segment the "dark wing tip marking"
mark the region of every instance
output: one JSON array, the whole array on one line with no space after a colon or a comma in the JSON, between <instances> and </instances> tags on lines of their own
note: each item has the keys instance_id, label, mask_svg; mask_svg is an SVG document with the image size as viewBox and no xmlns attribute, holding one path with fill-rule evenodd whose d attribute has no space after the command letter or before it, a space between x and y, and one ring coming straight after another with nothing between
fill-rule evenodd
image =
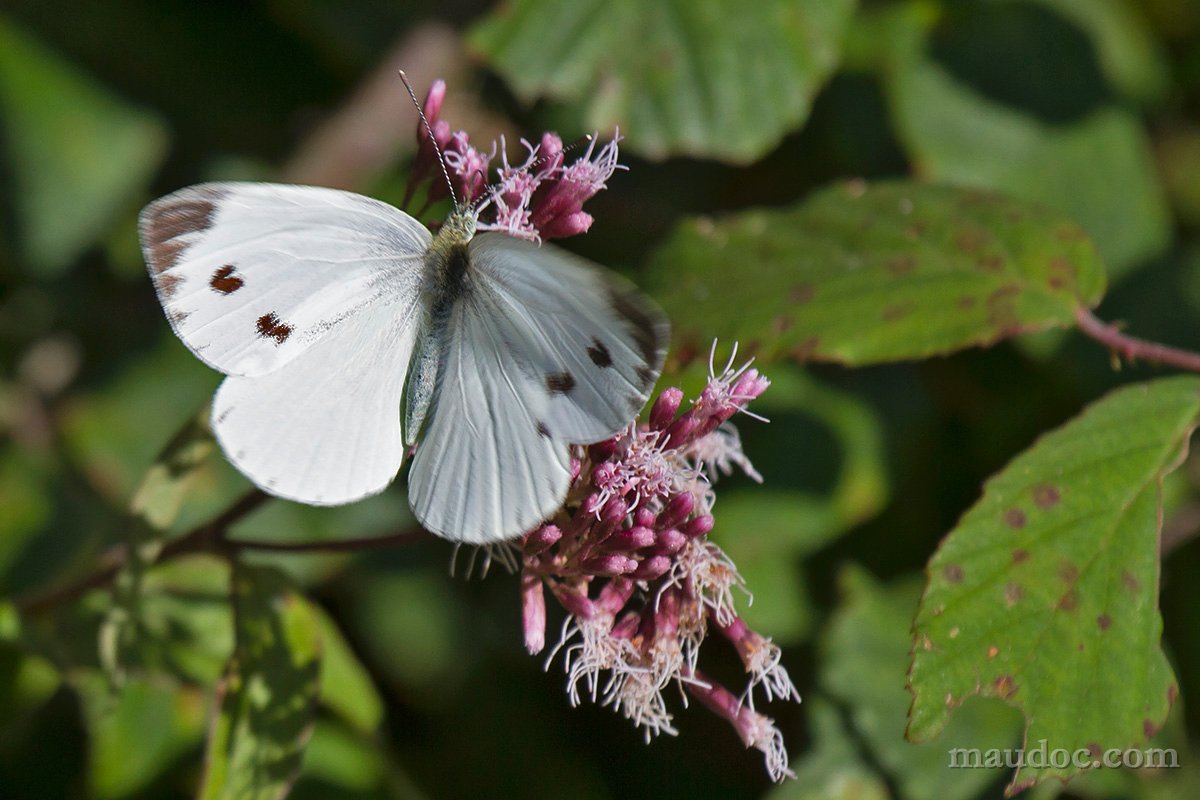
<instances>
[{"instance_id":1,"label":"dark wing tip marking","mask_svg":"<svg viewBox=\"0 0 1200 800\"><path fill-rule=\"evenodd\" d=\"M191 241L182 237L207 230L211 225L216 208L215 202L220 194L210 188L189 193L193 199L183 200L173 200L169 197L148 207L144 213L141 229L141 234L147 259L155 272L160 273L174 266Z\"/></svg>"},{"instance_id":2,"label":"dark wing tip marking","mask_svg":"<svg viewBox=\"0 0 1200 800\"><path fill-rule=\"evenodd\" d=\"M265 338L273 338L277 344L283 344L292 332L291 326L282 323L274 313L268 313L258 318L256 325L256 329L259 334Z\"/></svg>"},{"instance_id":3,"label":"dark wing tip marking","mask_svg":"<svg viewBox=\"0 0 1200 800\"><path fill-rule=\"evenodd\" d=\"M168 299L174 295L183 280L181 276L173 274L160 274L155 276L155 284L162 297Z\"/></svg>"},{"instance_id":4,"label":"dark wing tip marking","mask_svg":"<svg viewBox=\"0 0 1200 800\"><path fill-rule=\"evenodd\" d=\"M551 434L549 430L544 421L538 420L536 428L539 435L545 438L551 438Z\"/></svg>"},{"instance_id":5,"label":"dark wing tip marking","mask_svg":"<svg viewBox=\"0 0 1200 800\"><path fill-rule=\"evenodd\" d=\"M592 362L598 367L604 368L611 367L612 363L611 355L605 345L600 340L593 338L591 344L587 349L587 353Z\"/></svg>"},{"instance_id":6,"label":"dark wing tip marking","mask_svg":"<svg viewBox=\"0 0 1200 800\"><path fill-rule=\"evenodd\" d=\"M570 393L575 387L576 382L572 374L566 371L555 373L548 373L546 376L546 385L548 390L553 394L558 394L562 395Z\"/></svg>"},{"instance_id":7,"label":"dark wing tip marking","mask_svg":"<svg viewBox=\"0 0 1200 800\"><path fill-rule=\"evenodd\" d=\"M243 279L234 274L236 268L232 265L226 265L217 269L213 274L209 284L212 289L222 294L229 295L241 288L244 284Z\"/></svg>"},{"instance_id":8,"label":"dark wing tip marking","mask_svg":"<svg viewBox=\"0 0 1200 800\"><path fill-rule=\"evenodd\" d=\"M646 366L655 377L647 383L647 390L657 376L665 359L669 335L669 325L664 314L656 305L633 287L613 283L609 285L609 303L615 314L627 322L635 344Z\"/></svg>"}]
</instances>

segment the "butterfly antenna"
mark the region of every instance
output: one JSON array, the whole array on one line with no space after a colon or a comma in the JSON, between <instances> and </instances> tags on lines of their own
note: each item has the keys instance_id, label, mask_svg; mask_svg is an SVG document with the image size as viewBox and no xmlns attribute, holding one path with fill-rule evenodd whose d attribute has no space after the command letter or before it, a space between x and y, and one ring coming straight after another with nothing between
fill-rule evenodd
<instances>
[{"instance_id":1,"label":"butterfly antenna","mask_svg":"<svg viewBox=\"0 0 1200 800\"><path fill-rule=\"evenodd\" d=\"M405 87L416 109L430 142L433 147L455 208L459 209L459 203L450 178L444 155L435 138L430 124L427 118L411 84L403 70L399 70L399 76Z\"/></svg>"}]
</instances>

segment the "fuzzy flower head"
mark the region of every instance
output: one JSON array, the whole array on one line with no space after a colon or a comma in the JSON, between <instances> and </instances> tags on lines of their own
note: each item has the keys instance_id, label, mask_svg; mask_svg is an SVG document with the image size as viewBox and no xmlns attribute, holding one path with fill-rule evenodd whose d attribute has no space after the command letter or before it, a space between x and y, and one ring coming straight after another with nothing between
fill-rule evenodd
<instances>
[{"instance_id":1,"label":"fuzzy flower head","mask_svg":"<svg viewBox=\"0 0 1200 800\"><path fill-rule=\"evenodd\" d=\"M467 132L453 130L440 116L446 89L443 81L434 82L422 107L431 131L418 124L418 151L410 171L405 200L406 207L422 184L427 184L425 207L450 196L451 186L458 203L474 210L477 231L498 231L535 242L585 233L590 227L594 218L583 210L583 204L597 194L616 170L625 168L618 163L619 134L597 151L595 135L586 137L587 149L568 164L566 148L557 134L546 132L536 145L521 139L526 158L518 164L509 163L505 140L481 150L472 145ZM488 184L489 171L498 154L500 161L495 184ZM447 175L442 175L437 153L443 154Z\"/></svg>"},{"instance_id":2,"label":"fuzzy flower head","mask_svg":"<svg viewBox=\"0 0 1200 800\"><path fill-rule=\"evenodd\" d=\"M578 470L566 509L519 541L526 648L539 653L546 644L546 597L551 597L567 612L562 634L546 665L560 659L567 676L567 693L573 705L588 699L624 715L649 738L677 732L667 693L673 685L728 721L745 744L763 751L773 780L790 776L781 734L771 719L756 711L754 698L800 700L771 640L752 631L737 614L737 602L750 596L734 562L707 536L714 524L712 479L736 466L757 477L729 420L767 389L769 382L748 364L734 370L732 359L720 373L713 368L702 394L683 411L683 392L669 387L658 396L645 422L634 424L613 439L577 450ZM748 678L744 690L735 694L699 671L700 648L715 630L741 658Z\"/></svg>"}]
</instances>

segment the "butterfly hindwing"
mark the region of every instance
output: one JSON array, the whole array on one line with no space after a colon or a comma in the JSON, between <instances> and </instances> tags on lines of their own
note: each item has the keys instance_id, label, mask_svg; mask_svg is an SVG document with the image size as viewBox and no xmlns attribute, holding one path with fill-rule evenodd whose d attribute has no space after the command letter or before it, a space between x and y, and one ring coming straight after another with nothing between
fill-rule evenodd
<instances>
[{"instance_id":1,"label":"butterfly hindwing","mask_svg":"<svg viewBox=\"0 0 1200 800\"><path fill-rule=\"evenodd\" d=\"M426 529L450 539L478 544L503 540L529 530L563 504L569 484L569 446L565 441L551 437L543 420L549 401L534 378L514 356L502 334L502 309L496 297L479 286L461 298L452 312L442 359L436 397L411 466L408 482L409 499L416 517Z\"/></svg>"},{"instance_id":2,"label":"butterfly hindwing","mask_svg":"<svg viewBox=\"0 0 1200 800\"><path fill-rule=\"evenodd\" d=\"M272 494L310 504L331 505L346 503L380 492L393 480L406 455L401 434L400 403L415 336L416 297L382 302L348 320L295 359L265 376L225 378L213 401L212 430L232 463L256 484Z\"/></svg>"},{"instance_id":3,"label":"butterfly hindwing","mask_svg":"<svg viewBox=\"0 0 1200 800\"><path fill-rule=\"evenodd\" d=\"M497 327L510 355L528 371L548 401L543 421L555 438L572 443L591 443L611 436L634 419L646 401L663 365L670 329L663 313L629 282L610 271L553 246L535 244L500 234L481 234L470 243L471 263L478 276L497 295Z\"/></svg>"},{"instance_id":4,"label":"butterfly hindwing","mask_svg":"<svg viewBox=\"0 0 1200 800\"><path fill-rule=\"evenodd\" d=\"M160 301L176 333L195 354L215 369L233 375L264 375L295 358L343 322L388 297L416 295L423 257L431 236L419 222L387 204L349 192L323 188L256 183L210 183L186 188L153 202L142 211L139 224L143 249Z\"/></svg>"}]
</instances>

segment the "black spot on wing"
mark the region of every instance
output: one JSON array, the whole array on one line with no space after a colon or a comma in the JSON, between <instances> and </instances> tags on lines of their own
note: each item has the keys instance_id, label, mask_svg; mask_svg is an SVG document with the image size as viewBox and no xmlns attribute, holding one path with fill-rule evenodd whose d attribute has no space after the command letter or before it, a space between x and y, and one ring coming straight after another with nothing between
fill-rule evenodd
<instances>
[{"instance_id":1,"label":"black spot on wing","mask_svg":"<svg viewBox=\"0 0 1200 800\"><path fill-rule=\"evenodd\" d=\"M576 382L570 372L564 371L563 372L549 373L546 376L546 385L551 394L557 394L564 395L569 393L575 388Z\"/></svg>"},{"instance_id":2,"label":"black spot on wing","mask_svg":"<svg viewBox=\"0 0 1200 800\"><path fill-rule=\"evenodd\" d=\"M603 368L611 367L612 363L611 355L605 345L600 340L593 338L591 345L587 349L587 353L592 362L597 366Z\"/></svg>"},{"instance_id":3,"label":"black spot on wing","mask_svg":"<svg viewBox=\"0 0 1200 800\"><path fill-rule=\"evenodd\" d=\"M545 423L545 422L538 420L536 428L539 435L545 438L551 438L551 434Z\"/></svg>"}]
</instances>

